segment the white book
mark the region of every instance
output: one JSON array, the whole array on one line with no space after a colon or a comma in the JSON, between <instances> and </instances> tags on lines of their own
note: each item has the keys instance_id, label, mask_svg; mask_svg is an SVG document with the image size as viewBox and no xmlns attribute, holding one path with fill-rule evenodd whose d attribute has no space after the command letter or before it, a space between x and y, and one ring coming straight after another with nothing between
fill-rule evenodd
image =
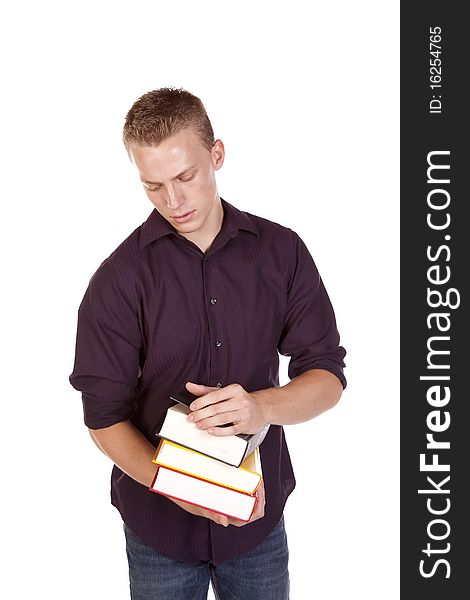
<instances>
[{"instance_id":1,"label":"white book","mask_svg":"<svg viewBox=\"0 0 470 600\"><path fill-rule=\"evenodd\" d=\"M242 434L226 436L215 436L197 428L195 423L188 422L187 417L191 411L187 405L177 404L168 409L163 425L157 435L168 440L212 457L231 465L239 467L245 458L250 455L263 440L269 428L269 423L255 434Z\"/></svg>"},{"instance_id":2,"label":"white book","mask_svg":"<svg viewBox=\"0 0 470 600\"><path fill-rule=\"evenodd\" d=\"M150 488L154 492L204 508L239 520L248 521L253 512L257 496L242 493L183 473L159 466L154 480Z\"/></svg>"}]
</instances>

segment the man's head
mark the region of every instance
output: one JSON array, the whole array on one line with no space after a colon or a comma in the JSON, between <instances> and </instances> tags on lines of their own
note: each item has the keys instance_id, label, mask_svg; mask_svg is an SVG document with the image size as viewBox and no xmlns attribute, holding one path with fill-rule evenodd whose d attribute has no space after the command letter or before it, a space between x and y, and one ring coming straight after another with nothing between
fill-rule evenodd
<instances>
[{"instance_id":1,"label":"man's head","mask_svg":"<svg viewBox=\"0 0 470 600\"><path fill-rule=\"evenodd\" d=\"M136 101L126 116L123 134L123 140L130 158L136 166L148 197L160 214L184 236L202 239L209 236L219 222L222 211L215 181L215 171L222 166L224 159L224 147L221 140L215 140L211 124L200 99L182 89L162 88L146 94ZM188 219L175 218L190 212Z\"/></svg>"}]
</instances>

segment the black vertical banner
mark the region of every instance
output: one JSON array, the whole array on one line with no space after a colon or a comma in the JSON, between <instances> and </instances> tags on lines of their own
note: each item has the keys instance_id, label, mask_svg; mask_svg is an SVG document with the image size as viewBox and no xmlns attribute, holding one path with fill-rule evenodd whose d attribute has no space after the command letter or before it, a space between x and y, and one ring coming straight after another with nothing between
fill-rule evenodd
<instances>
[{"instance_id":1,"label":"black vertical banner","mask_svg":"<svg viewBox=\"0 0 470 600\"><path fill-rule=\"evenodd\" d=\"M469 326L470 230L468 176L470 172L468 101L469 44L470 30L463 13L466 3L425 1L401 3L401 390L401 599L460 599L468 596L470 585L470 539L469 534L470 490L470 371Z\"/></svg>"}]
</instances>

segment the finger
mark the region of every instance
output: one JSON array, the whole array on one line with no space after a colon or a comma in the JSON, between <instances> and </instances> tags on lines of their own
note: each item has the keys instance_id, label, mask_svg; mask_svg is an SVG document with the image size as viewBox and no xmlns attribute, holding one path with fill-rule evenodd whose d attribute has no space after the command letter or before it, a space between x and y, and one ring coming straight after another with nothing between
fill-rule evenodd
<instances>
[{"instance_id":1,"label":"finger","mask_svg":"<svg viewBox=\"0 0 470 600\"><path fill-rule=\"evenodd\" d=\"M256 510L264 510L265 503L265 499L264 495L261 490L261 492L259 494L257 491L256 496Z\"/></svg>"},{"instance_id":2,"label":"finger","mask_svg":"<svg viewBox=\"0 0 470 600\"><path fill-rule=\"evenodd\" d=\"M264 502L262 502L258 499L257 499L253 512L251 519L250 517L250 522L256 521L264 516Z\"/></svg>"},{"instance_id":3,"label":"finger","mask_svg":"<svg viewBox=\"0 0 470 600\"><path fill-rule=\"evenodd\" d=\"M186 382L185 387L185 388L193 394L197 396L205 395L206 394L212 391L218 390L220 388L213 386L215 387L207 386L202 384L198 384L193 382Z\"/></svg>"},{"instance_id":4,"label":"finger","mask_svg":"<svg viewBox=\"0 0 470 600\"><path fill-rule=\"evenodd\" d=\"M218 426L220 427L210 427L209 429L205 430L207 433L216 437L223 437L227 436L236 435L243 432L243 424L238 424L230 426L224 427Z\"/></svg>"},{"instance_id":5,"label":"finger","mask_svg":"<svg viewBox=\"0 0 470 600\"><path fill-rule=\"evenodd\" d=\"M229 524L234 526L237 527L242 527L248 523L250 521L244 521L233 519L232 519Z\"/></svg>"},{"instance_id":6,"label":"finger","mask_svg":"<svg viewBox=\"0 0 470 600\"><path fill-rule=\"evenodd\" d=\"M228 526L230 519L225 515L224 515L217 513L212 513L212 518L214 522L223 526L226 527Z\"/></svg>"},{"instance_id":7,"label":"finger","mask_svg":"<svg viewBox=\"0 0 470 600\"><path fill-rule=\"evenodd\" d=\"M225 390L222 390L218 388L215 389L209 388L209 390L199 395L200 396L189 405L190 410L193 412L218 403L228 399L232 396Z\"/></svg>"},{"instance_id":8,"label":"finger","mask_svg":"<svg viewBox=\"0 0 470 600\"><path fill-rule=\"evenodd\" d=\"M212 511L208 509L204 509L203 512L203 516L210 519L211 520L217 524L224 525L222 526L227 527L230 519L227 516L217 512Z\"/></svg>"},{"instance_id":9,"label":"finger","mask_svg":"<svg viewBox=\"0 0 470 600\"><path fill-rule=\"evenodd\" d=\"M265 492L264 483L262 480L257 490L256 494L258 502L264 507L265 503Z\"/></svg>"},{"instance_id":10,"label":"finger","mask_svg":"<svg viewBox=\"0 0 470 600\"><path fill-rule=\"evenodd\" d=\"M224 400L231 398L244 389L239 384L230 384L229 386L218 388L208 388L211 390L191 403L190 410L195 411L209 405L215 404Z\"/></svg>"},{"instance_id":11,"label":"finger","mask_svg":"<svg viewBox=\"0 0 470 600\"><path fill-rule=\"evenodd\" d=\"M264 516L264 512L259 510L256 506L248 522L249 523L251 523L259 519Z\"/></svg>"},{"instance_id":12,"label":"finger","mask_svg":"<svg viewBox=\"0 0 470 600\"><path fill-rule=\"evenodd\" d=\"M236 411L238 408L238 404L236 400L232 399L227 399L229 400L224 400L217 403L208 405L193 412L188 416L188 420L193 422L197 422L223 413ZM205 399L208 396L204 396Z\"/></svg>"},{"instance_id":13,"label":"finger","mask_svg":"<svg viewBox=\"0 0 470 600\"><path fill-rule=\"evenodd\" d=\"M209 519L218 525L222 525L227 528L228 522L228 517L226 516L208 509L203 509L200 514L207 519Z\"/></svg>"},{"instance_id":14,"label":"finger","mask_svg":"<svg viewBox=\"0 0 470 600\"><path fill-rule=\"evenodd\" d=\"M200 429L204 430L213 427L227 425L232 426L240 423L242 419L237 411L233 412L226 412L214 415L214 416L206 418L196 422L196 426Z\"/></svg>"},{"instance_id":15,"label":"finger","mask_svg":"<svg viewBox=\"0 0 470 600\"><path fill-rule=\"evenodd\" d=\"M264 514L265 500L265 491L263 482L262 480L255 494L256 496L256 510L262 512L263 516Z\"/></svg>"}]
</instances>

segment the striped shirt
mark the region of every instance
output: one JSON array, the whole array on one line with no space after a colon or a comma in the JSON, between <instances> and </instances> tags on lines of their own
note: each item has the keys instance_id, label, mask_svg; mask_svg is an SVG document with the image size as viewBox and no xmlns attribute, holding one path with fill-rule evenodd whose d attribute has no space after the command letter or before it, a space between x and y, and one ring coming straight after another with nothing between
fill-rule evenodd
<instances>
[{"instance_id":1,"label":"striped shirt","mask_svg":"<svg viewBox=\"0 0 470 600\"><path fill-rule=\"evenodd\" d=\"M70 382L82 395L85 425L92 429L104 428L129 419L154 446L168 407L172 405L169 395L183 389L187 380L219 388L237 382L248 392L279 385L279 353L289 357L288 376L292 379L310 369L325 369L338 376L344 388L347 384L343 374L345 350L341 347L333 310L321 278L306 245L292 229L238 209L221 198L224 216L220 230L206 253L179 233L154 209L146 220L103 261L92 277L79 308L75 360ZM209 559L215 564L243 554L262 542L280 519L287 498L296 484L282 426L272 425L260 447L266 496L265 517L241 527L225 527L182 510L168 498L153 493L114 466L111 479L111 500L130 529L145 543L169 558L187 562Z\"/></svg>"}]
</instances>

